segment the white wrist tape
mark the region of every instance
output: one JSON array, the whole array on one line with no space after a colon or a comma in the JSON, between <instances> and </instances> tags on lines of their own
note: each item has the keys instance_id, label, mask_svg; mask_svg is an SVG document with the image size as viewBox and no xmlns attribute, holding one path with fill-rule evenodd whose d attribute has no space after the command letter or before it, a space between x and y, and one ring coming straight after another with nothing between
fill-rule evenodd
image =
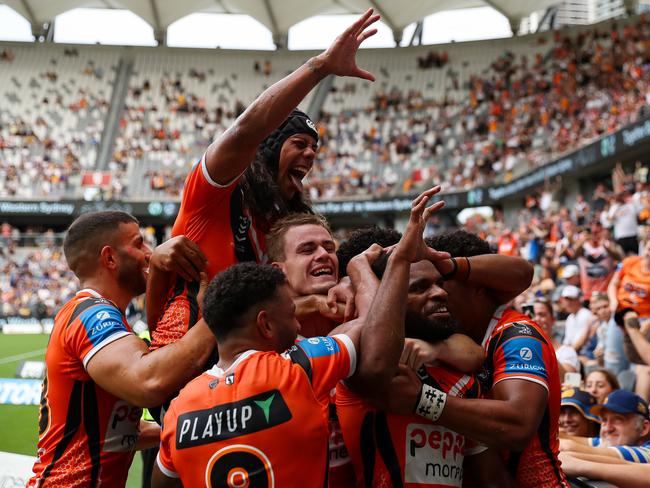
<instances>
[{"instance_id":1,"label":"white wrist tape","mask_svg":"<svg viewBox=\"0 0 650 488\"><path fill-rule=\"evenodd\" d=\"M414 412L418 415L434 422L438 420L441 415L446 404L447 394L437 389L423 383L420 394L420 398Z\"/></svg>"}]
</instances>

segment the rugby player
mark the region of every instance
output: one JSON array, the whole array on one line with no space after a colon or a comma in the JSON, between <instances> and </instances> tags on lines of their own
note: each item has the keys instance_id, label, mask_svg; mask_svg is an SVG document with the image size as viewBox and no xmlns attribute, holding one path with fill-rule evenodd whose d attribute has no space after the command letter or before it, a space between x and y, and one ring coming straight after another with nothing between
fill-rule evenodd
<instances>
[{"instance_id":1,"label":"rugby player","mask_svg":"<svg viewBox=\"0 0 650 488\"><path fill-rule=\"evenodd\" d=\"M63 246L68 265L79 279L82 288L57 314L46 354L47 373L43 385L39 422L38 457L34 465L34 475L28 482L29 487L55 487L124 486L135 449L150 447L159 441L158 427L140 433L141 407L156 405L199 373L214 346L214 339L205 323L200 323L179 342L151 353L143 341L133 333L124 315L126 307L133 298L145 292L149 262L169 262L169 257L186 245L179 237L158 248L154 257L143 240L137 220L125 212L106 211L86 214L76 219L68 229ZM170 364L183 366L170 368Z\"/></svg>"},{"instance_id":2,"label":"rugby player","mask_svg":"<svg viewBox=\"0 0 650 488\"><path fill-rule=\"evenodd\" d=\"M273 227L267 238L269 259L285 273L296 308L296 316L301 326L300 333L303 338L330 334L334 328L342 322L342 311L332 311L328 302L328 294L338 283L339 266L338 255L343 254L346 266L350 259L376 243L385 246L395 245L402 236L398 231L374 228L356 231L335 253L335 242L327 223L322 217L312 214L292 214L279 220ZM330 486L339 488L356 485L353 467L345 445L334 406L335 394L334 389L330 411ZM482 349L464 335L438 343L435 347L439 358L459 367L469 362L469 371L477 370L483 360ZM408 341L402 356L416 362L422 347L420 341ZM425 263L430 265L434 274L438 271L427 261L412 265L410 281L413 281L413 267L426 268ZM445 306L446 300L438 300L438 305ZM437 338L436 334L429 333L427 337ZM438 288L439 295L445 295L444 291ZM448 334L442 334L441 339L447 339Z\"/></svg>"},{"instance_id":3,"label":"rugby player","mask_svg":"<svg viewBox=\"0 0 650 488\"><path fill-rule=\"evenodd\" d=\"M380 19L370 8L334 41L326 51L310 59L295 71L265 90L223 134L209 146L204 155L191 171L186 180L180 210L172 231L173 235L183 234L196 243L206 255L208 279L234 263L247 261L266 262L265 234L278 218L291 212L310 212L311 208L303 196L302 180L311 169L318 147L318 131L306 114L294 109L317 84L328 75L357 77L374 81L372 74L357 67L355 57L361 43L378 31L370 26ZM147 313L152 335L152 349L179 340L198 316L196 297L198 287L196 282L189 282L181 276L163 274L150 281L147 297Z\"/></svg>"},{"instance_id":4,"label":"rugby player","mask_svg":"<svg viewBox=\"0 0 650 488\"><path fill-rule=\"evenodd\" d=\"M355 463L358 486L382 486L431 487L461 486L465 464L474 472L472 479L475 486L508 486L510 479L496 455L462 435L413 414L403 415L382 411L383 400L374 398L362 398L342 386L337 392L337 405L346 440ZM478 398L480 384L468 373L478 370L484 358L481 347L466 336L454 333L456 329L447 308L448 296L442 286L442 275L431 262L423 261L411 266L405 332L408 337L424 339L408 341L401 361L412 368L422 381L446 392L461 397ZM490 288L498 292L503 271L502 262L476 261L476 273L483 275ZM351 238L344 247L354 247L354 238L364 242L366 238L361 231ZM523 291L529 283L522 279L514 281L518 292ZM380 259L372 268L380 275L383 271ZM389 397L399 394L399 389L388 393ZM518 267L527 266L525 262L517 262ZM367 234L372 235L377 232L371 229ZM353 254L344 249L344 255Z\"/></svg>"},{"instance_id":5,"label":"rugby player","mask_svg":"<svg viewBox=\"0 0 650 488\"><path fill-rule=\"evenodd\" d=\"M300 337L328 336L332 330L344 320L344 305L332 307L327 295L338 285L338 259L335 251L336 244L325 219L316 214L290 214L280 219L275 223L267 237L268 254L272 264L284 272L296 309L295 313L300 326ZM333 488L354 488L354 470L343 440L336 412L334 400L335 389L332 389L329 412L329 486Z\"/></svg>"},{"instance_id":6,"label":"rugby player","mask_svg":"<svg viewBox=\"0 0 650 488\"><path fill-rule=\"evenodd\" d=\"M205 318L218 340L219 364L190 383L171 404L166 414L160 452L153 479L153 487L210 485L235 485L327 486L327 421L330 390L343 378L367 393L385 388L394 373L403 348L405 304L410 263L427 259L438 260L448 257L427 247L422 238L426 218L444 204L440 201L425 210L426 202L437 189L424 193L414 201L407 230L388 260L385 279L378 285L370 279L370 264L379 255L380 247L375 246L351 262L351 278L357 291L357 307L365 316L345 334L305 339L293 345L300 327L295 317L295 309L284 273L274 267L249 263L235 265L217 276L206 290ZM300 462L294 462L297 448L300 453Z\"/></svg>"},{"instance_id":7,"label":"rugby player","mask_svg":"<svg viewBox=\"0 0 650 488\"><path fill-rule=\"evenodd\" d=\"M393 404L391 408L403 412L411 411L416 404L416 412L428 418L437 418L438 424L489 446L502 449L506 466L519 487L564 487L568 485L558 459L559 442L558 427L560 404L560 385L557 361L550 339L542 329L527 316L507 308L506 304L521 292L520 284L532 280L532 266L519 258L492 255L488 244L477 236L463 231L455 231L426 240L430 246L449 252L456 261L438 263L438 268L446 280L444 286L449 295L449 307L452 314L458 321L460 330L482 345L486 353L486 360L479 375L483 399L464 399L447 395L437 389L433 390L407 370L399 370L410 378L403 380L401 394L392 396L399 400L400 406ZM503 270L498 289L491 289L484 273L480 272L477 263L491 261Z\"/></svg>"}]
</instances>

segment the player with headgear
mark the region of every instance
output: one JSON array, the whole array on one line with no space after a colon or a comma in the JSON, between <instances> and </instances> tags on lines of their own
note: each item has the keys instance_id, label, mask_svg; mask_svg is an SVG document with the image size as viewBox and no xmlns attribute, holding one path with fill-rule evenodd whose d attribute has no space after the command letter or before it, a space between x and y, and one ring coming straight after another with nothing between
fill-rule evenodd
<instances>
[{"instance_id":1,"label":"player with headgear","mask_svg":"<svg viewBox=\"0 0 650 488\"><path fill-rule=\"evenodd\" d=\"M323 78L329 75L357 77L374 81L374 75L356 66L356 54L361 43L377 32L371 26L380 18L370 9L336 39L326 51L312 58L293 72L264 91L224 133L210 145L201 159L195 165L186 179L181 207L172 231L173 236L183 235L195 243L208 260L206 270L209 278L235 263L249 261L266 262L265 234L279 217L292 212L311 212L311 208L303 193L303 179L312 167L318 147L319 132L307 115L295 108ZM198 271L188 260L186 272L177 275L153 270L147 295L147 315L152 334L152 347L156 348L179 339L196 320L198 312L196 300Z\"/></svg>"}]
</instances>

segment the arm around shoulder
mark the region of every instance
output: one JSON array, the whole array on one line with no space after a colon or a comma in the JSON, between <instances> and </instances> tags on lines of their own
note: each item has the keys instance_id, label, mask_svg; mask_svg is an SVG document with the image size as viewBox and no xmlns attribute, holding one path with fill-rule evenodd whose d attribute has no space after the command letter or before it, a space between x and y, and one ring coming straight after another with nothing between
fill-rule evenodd
<instances>
[{"instance_id":1,"label":"arm around shoulder","mask_svg":"<svg viewBox=\"0 0 650 488\"><path fill-rule=\"evenodd\" d=\"M214 337L202 319L179 341L151 352L143 341L131 333L107 345L95 353L86 366L88 373L97 384L110 393L134 405L142 407L153 407L161 404L172 394L177 391L200 372L216 344Z\"/></svg>"}]
</instances>

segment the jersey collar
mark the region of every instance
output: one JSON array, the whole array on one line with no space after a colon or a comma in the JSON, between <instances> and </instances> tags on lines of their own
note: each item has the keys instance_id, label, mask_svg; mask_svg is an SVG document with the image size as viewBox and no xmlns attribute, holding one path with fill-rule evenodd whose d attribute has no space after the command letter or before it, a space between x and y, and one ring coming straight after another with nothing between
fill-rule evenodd
<instances>
[{"instance_id":1,"label":"jersey collar","mask_svg":"<svg viewBox=\"0 0 650 488\"><path fill-rule=\"evenodd\" d=\"M497 325L501 319L503 314L507 308L507 304L504 304L497 308L493 315L482 342L482 346L485 348Z\"/></svg>"},{"instance_id":2,"label":"jersey collar","mask_svg":"<svg viewBox=\"0 0 650 488\"><path fill-rule=\"evenodd\" d=\"M211 375L219 378L225 376L228 372L233 371L236 367L238 365L253 354L259 352L259 351L251 349L244 352L240 354L232 364L225 370L222 369L215 365L206 372Z\"/></svg>"},{"instance_id":3,"label":"jersey collar","mask_svg":"<svg viewBox=\"0 0 650 488\"><path fill-rule=\"evenodd\" d=\"M78 295L79 295L83 293L87 293L91 295L96 298L105 298L97 292L97 291L90 288L85 288L81 290L80 290L75 294Z\"/></svg>"},{"instance_id":4,"label":"jersey collar","mask_svg":"<svg viewBox=\"0 0 650 488\"><path fill-rule=\"evenodd\" d=\"M100 298L105 300L111 303L112 305L123 313L119 307L111 300L101 295L100 293L93 289L89 288L85 288L83 289L78 291L74 296L78 296L85 293L90 295L95 298Z\"/></svg>"}]
</instances>

